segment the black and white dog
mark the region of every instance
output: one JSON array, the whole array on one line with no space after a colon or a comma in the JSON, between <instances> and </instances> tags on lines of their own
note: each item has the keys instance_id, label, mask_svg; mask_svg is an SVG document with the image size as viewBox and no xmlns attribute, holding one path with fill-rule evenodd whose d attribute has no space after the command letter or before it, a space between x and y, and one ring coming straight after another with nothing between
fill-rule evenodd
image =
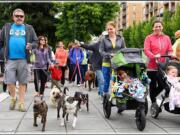
<instances>
[{"instance_id":1,"label":"black and white dog","mask_svg":"<svg viewBox=\"0 0 180 135\"><path fill-rule=\"evenodd\" d=\"M68 90L68 91L70 90L66 87L65 86L64 91L59 94L57 94L55 98L56 98L57 104L57 118L61 117L60 116L60 109L62 108L63 113L62 115L61 126L64 126L65 122L65 116L67 121L68 120L68 116L69 114L73 114L74 115L74 119L73 122L72 127L75 128L77 120L77 113L79 108L78 107L78 100L77 100L73 97L66 95L66 91Z\"/></svg>"},{"instance_id":2,"label":"black and white dog","mask_svg":"<svg viewBox=\"0 0 180 135\"><path fill-rule=\"evenodd\" d=\"M89 95L87 94L82 93L84 92L75 92L74 97L74 99L78 101L78 107L81 111L81 105L84 105L85 103L87 110L88 113L89 109Z\"/></svg>"},{"instance_id":3,"label":"black and white dog","mask_svg":"<svg viewBox=\"0 0 180 135\"><path fill-rule=\"evenodd\" d=\"M64 126L65 120L65 116L67 121L68 120L68 116L69 114L73 114L74 116L72 127L75 128L77 120L77 113L79 108L78 107L78 101L74 99L75 98L70 96L66 96L64 97L63 112L62 117L61 126Z\"/></svg>"}]
</instances>

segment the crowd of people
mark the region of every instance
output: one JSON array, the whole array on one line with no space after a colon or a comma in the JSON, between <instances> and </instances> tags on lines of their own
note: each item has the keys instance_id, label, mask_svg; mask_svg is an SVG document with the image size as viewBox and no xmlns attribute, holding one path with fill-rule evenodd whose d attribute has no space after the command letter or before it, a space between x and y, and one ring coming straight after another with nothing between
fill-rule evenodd
<instances>
[{"instance_id":1,"label":"crowd of people","mask_svg":"<svg viewBox=\"0 0 180 135\"><path fill-rule=\"evenodd\" d=\"M30 57L33 53L35 55L35 59L33 63L35 96L43 96L48 78L48 71L49 67L56 65L61 69L62 73L60 81L61 86L65 86L65 80L68 79L69 83L76 82L77 86L79 86L85 82L85 74L88 69L88 64L91 64L93 70L96 74L98 85L98 93L102 98L104 94L109 93L110 82L111 74L111 59L121 48L127 48L123 37L118 34L115 23L113 21L109 21L106 25L106 35L102 34L99 38L97 42L89 44L83 44L79 42L75 41L68 44L68 49L65 49L64 41L59 41L56 45L55 52L53 52L51 47L48 43L48 37L41 35L37 37L34 28L30 25L24 23L25 17L25 12L21 9L15 9L13 12L13 23L6 23L3 27L0 36L0 46L1 52L5 54L1 56L1 63L3 63L1 70L4 74L4 91L7 89L10 95L10 110L14 110L17 101L17 97L15 89L16 88L16 84L18 81L19 88L19 92L18 105L19 111L25 111L25 94L28 84L28 74L29 69ZM147 66L147 72L148 76L151 80L150 85L150 98L152 103L156 102L156 98L159 93L163 90L160 79L162 79L158 77L157 71L156 58L161 62L165 62L165 58L160 58L160 56L168 54L173 56L173 51L179 46L179 40L176 41L176 45L177 47L172 49L172 46L170 38L162 32L163 28L163 24L160 20L156 20L153 24L152 29L153 33L147 36L144 42L144 51L149 60L148 59ZM180 36L180 31L177 31L176 36L178 39ZM68 77L65 78L66 71L69 71ZM179 55L176 52L174 55Z\"/></svg>"}]
</instances>

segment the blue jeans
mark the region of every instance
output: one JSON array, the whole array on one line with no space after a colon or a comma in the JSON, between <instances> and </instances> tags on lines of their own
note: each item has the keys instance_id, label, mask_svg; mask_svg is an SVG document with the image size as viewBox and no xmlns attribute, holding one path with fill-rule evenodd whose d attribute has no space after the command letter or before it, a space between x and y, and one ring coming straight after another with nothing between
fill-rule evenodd
<instances>
[{"instance_id":1,"label":"blue jeans","mask_svg":"<svg viewBox=\"0 0 180 135\"><path fill-rule=\"evenodd\" d=\"M111 68L109 67L102 67L102 70L104 78L104 86L103 91L104 93L108 93L109 91L110 80L111 76L110 77L111 72L110 74L111 71Z\"/></svg>"},{"instance_id":2,"label":"blue jeans","mask_svg":"<svg viewBox=\"0 0 180 135\"><path fill-rule=\"evenodd\" d=\"M102 96L103 94L104 83L104 79L103 75L102 70L96 70L96 74L98 82L98 94Z\"/></svg>"}]
</instances>

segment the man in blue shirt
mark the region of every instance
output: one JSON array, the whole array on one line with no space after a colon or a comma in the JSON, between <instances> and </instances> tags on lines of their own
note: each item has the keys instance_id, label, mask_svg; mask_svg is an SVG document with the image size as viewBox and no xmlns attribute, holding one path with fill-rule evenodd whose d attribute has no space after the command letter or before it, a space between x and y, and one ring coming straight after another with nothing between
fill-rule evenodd
<instances>
[{"instance_id":1,"label":"man in blue shirt","mask_svg":"<svg viewBox=\"0 0 180 135\"><path fill-rule=\"evenodd\" d=\"M6 64L5 65L5 82L7 85L7 89L9 90L11 98L10 105L10 110L14 110L15 108L17 98L16 96L15 85L18 80L19 86L19 102L18 107L19 111L25 111L24 100L26 88L28 81L28 70L29 54L29 50L36 47L37 45L37 37L33 27L30 25L24 23L25 15L24 11L21 9L15 9L13 13L13 19L14 23L7 23L3 26L2 31L0 35L0 50L3 46L4 48L4 56Z\"/></svg>"}]
</instances>

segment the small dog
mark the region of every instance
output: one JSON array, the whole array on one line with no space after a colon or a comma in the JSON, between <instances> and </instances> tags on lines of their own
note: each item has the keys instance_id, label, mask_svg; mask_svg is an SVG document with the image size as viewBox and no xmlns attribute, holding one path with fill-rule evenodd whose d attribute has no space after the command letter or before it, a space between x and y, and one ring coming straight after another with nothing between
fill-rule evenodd
<instances>
[{"instance_id":1,"label":"small dog","mask_svg":"<svg viewBox=\"0 0 180 135\"><path fill-rule=\"evenodd\" d=\"M93 71L89 70L85 73L85 89L87 84L86 83L88 82L89 91L91 91L91 86L93 83L93 89L95 85L95 73Z\"/></svg>"},{"instance_id":2,"label":"small dog","mask_svg":"<svg viewBox=\"0 0 180 135\"><path fill-rule=\"evenodd\" d=\"M68 120L68 116L69 114L73 114L74 116L72 127L75 128L77 120L78 105L78 101L73 98L75 97L65 96L64 99L63 108L63 112L62 117L61 126L64 126L65 120L64 118L66 117L66 120Z\"/></svg>"},{"instance_id":3,"label":"small dog","mask_svg":"<svg viewBox=\"0 0 180 135\"><path fill-rule=\"evenodd\" d=\"M61 92L60 89L55 86L54 85L50 93L50 97L49 97L51 105L55 107L57 107L57 96L60 95Z\"/></svg>"},{"instance_id":4,"label":"small dog","mask_svg":"<svg viewBox=\"0 0 180 135\"><path fill-rule=\"evenodd\" d=\"M54 98L57 103L57 118L61 117L60 116L60 109L63 108L64 103L64 99L66 95L66 91L68 90L68 91L70 90L66 87L65 86L63 92L61 89L59 94L58 92L54 97Z\"/></svg>"},{"instance_id":5,"label":"small dog","mask_svg":"<svg viewBox=\"0 0 180 135\"><path fill-rule=\"evenodd\" d=\"M81 109L81 104L86 104L87 110L88 113L89 111L89 95L87 94L85 94L81 92L75 92L74 97L76 101L77 99L78 103L78 107L80 111Z\"/></svg>"},{"instance_id":6,"label":"small dog","mask_svg":"<svg viewBox=\"0 0 180 135\"><path fill-rule=\"evenodd\" d=\"M42 131L45 131L46 120L47 118L48 106L44 100L43 101L42 97L35 97L34 102L33 108L34 116L34 122L33 126L37 127L38 126L37 123L37 117L40 116L41 118L41 123L43 124Z\"/></svg>"}]
</instances>

